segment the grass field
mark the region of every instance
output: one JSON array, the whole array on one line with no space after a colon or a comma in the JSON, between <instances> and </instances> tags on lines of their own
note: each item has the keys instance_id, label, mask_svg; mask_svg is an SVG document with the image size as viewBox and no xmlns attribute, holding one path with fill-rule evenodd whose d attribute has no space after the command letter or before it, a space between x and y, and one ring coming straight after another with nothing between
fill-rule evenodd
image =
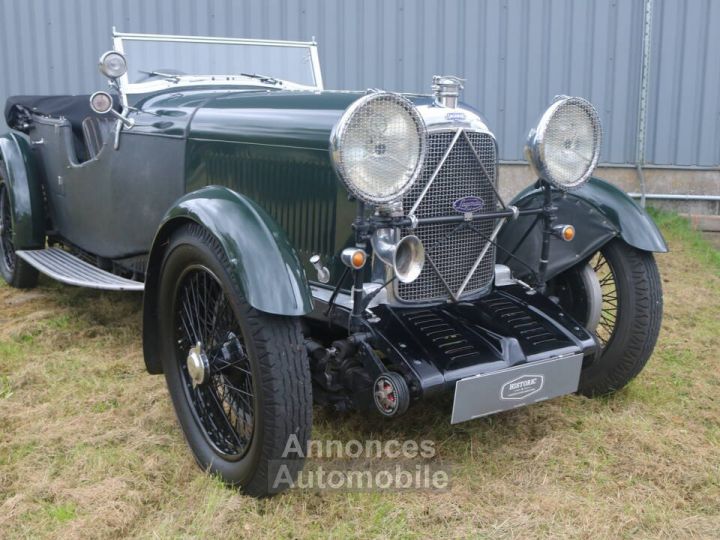
<instances>
[{"instance_id":1,"label":"grass field","mask_svg":"<svg viewBox=\"0 0 720 540\"><path fill-rule=\"evenodd\" d=\"M449 426L450 403L446 400L423 404L400 421L386 423L368 415L335 415L316 408L314 439L433 439L439 463L452 465L452 488L447 491L339 493L290 492L268 500L250 500L201 472L195 465L176 422L162 378L146 375L142 364L140 326L141 297L68 288L43 279L39 288L25 293L0 287L0 537L263 537L464 537L468 536L529 537L548 535L563 537L717 537L720 530L720 274L720 255L678 218L663 213L657 216L673 252L658 257L665 293L665 316L659 346L644 372L625 389L610 398L591 400L574 395L457 426Z\"/></svg>"}]
</instances>

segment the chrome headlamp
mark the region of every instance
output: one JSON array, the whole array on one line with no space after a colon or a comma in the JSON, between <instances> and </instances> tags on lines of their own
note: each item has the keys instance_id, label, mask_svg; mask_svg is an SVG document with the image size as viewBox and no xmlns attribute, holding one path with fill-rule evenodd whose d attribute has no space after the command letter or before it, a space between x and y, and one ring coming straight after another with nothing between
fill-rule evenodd
<instances>
[{"instance_id":1,"label":"chrome headlamp","mask_svg":"<svg viewBox=\"0 0 720 540\"><path fill-rule=\"evenodd\" d=\"M111 79L116 79L122 77L127 71L127 63L124 55L116 51L108 51L101 56L99 62L99 69L102 74Z\"/></svg>"},{"instance_id":2,"label":"chrome headlamp","mask_svg":"<svg viewBox=\"0 0 720 540\"><path fill-rule=\"evenodd\" d=\"M418 176L423 163L426 147L426 130L423 120L412 103L403 97L393 93L377 92L364 96L353 103L344 113L333 129L330 144L332 159L336 170L350 192L360 200L373 204L387 203L398 198L411 188Z\"/></svg>"},{"instance_id":3,"label":"chrome headlamp","mask_svg":"<svg viewBox=\"0 0 720 540\"><path fill-rule=\"evenodd\" d=\"M597 166L601 144L602 130L598 113L591 103L582 98L563 96L555 100L542 116L536 128L530 131L526 148L526 155L538 176L563 190L567 190L579 187L588 179Z\"/></svg>"}]
</instances>

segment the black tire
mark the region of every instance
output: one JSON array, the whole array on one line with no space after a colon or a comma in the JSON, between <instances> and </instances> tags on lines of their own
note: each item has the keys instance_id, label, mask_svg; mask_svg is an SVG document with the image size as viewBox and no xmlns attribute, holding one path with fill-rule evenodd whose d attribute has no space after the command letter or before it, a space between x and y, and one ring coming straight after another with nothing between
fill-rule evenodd
<instances>
[{"instance_id":1,"label":"black tire","mask_svg":"<svg viewBox=\"0 0 720 540\"><path fill-rule=\"evenodd\" d=\"M284 467L283 478L296 478L303 465L302 456L296 453L283 457L288 442L293 449L300 444L304 454L311 433L312 419L311 378L299 323L296 318L277 316L260 312L249 305L241 293L224 252L215 238L205 228L190 224L175 232L170 240L162 262L158 298L161 359L168 387L178 419L197 462L204 469L219 476L228 484L240 487L245 494L258 497L274 493L288 486L273 487L273 475L281 461ZM189 349L196 339L202 343L201 365L208 367L204 370L188 370ZM199 378L205 372L206 380Z\"/></svg>"},{"instance_id":2,"label":"black tire","mask_svg":"<svg viewBox=\"0 0 720 540\"><path fill-rule=\"evenodd\" d=\"M635 249L618 238L603 246L588 262L597 274L602 289L602 308L599 325L591 330L595 332L601 345L600 353L582 369L578 393L588 396L602 395L618 390L639 374L651 356L658 338L662 319L663 301L661 281L658 269L652 253ZM558 291L561 305L580 322L586 324L588 302L579 290L579 266L555 278L550 289Z\"/></svg>"},{"instance_id":3,"label":"black tire","mask_svg":"<svg viewBox=\"0 0 720 540\"><path fill-rule=\"evenodd\" d=\"M6 173L4 163L0 161L0 273L4 279L10 286L21 289L34 288L38 284L39 272L16 255L13 240L13 226L8 186L4 180Z\"/></svg>"}]
</instances>

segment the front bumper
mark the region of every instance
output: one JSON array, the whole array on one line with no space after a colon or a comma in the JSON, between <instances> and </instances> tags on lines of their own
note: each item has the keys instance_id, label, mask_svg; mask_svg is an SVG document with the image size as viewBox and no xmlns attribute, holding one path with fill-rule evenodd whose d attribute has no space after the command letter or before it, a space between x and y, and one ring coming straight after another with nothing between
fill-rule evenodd
<instances>
[{"instance_id":1,"label":"front bumper","mask_svg":"<svg viewBox=\"0 0 720 540\"><path fill-rule=\"evenodd\" d=\"M411 393L416 399L454 390L458 381L482 375L559 358L579 357L588 362L595 354L598 347L593 336L552 301L540 294L518 285L497 288L487 296L476 300L419 308L401 308L384 305L373 308L375 317L371 325L373 336L373 348L383 355L386 364L397 366L410 382Z\"/></svg>"}]
</instances>

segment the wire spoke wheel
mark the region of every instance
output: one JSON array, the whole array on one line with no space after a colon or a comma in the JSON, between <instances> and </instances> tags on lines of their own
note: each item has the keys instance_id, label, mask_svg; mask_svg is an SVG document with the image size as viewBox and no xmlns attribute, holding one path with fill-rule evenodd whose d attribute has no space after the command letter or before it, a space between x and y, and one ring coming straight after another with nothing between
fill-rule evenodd
<instances>
[{"instance_id":1,"label":"wire spoke wheel","mask_svg":"<svg viewBox=\"0 0 720 540\"><path fill-rule=\"evenodd\" d=\"M579 384L579 392L591 396L608 393L623 387L640 372L650 357L658 337L662 316L662 292L660 276L652 253L633 248L618 238L604 245L590 259L570 268L549 282L550 294L557 297L561 306L576 320L597 336L599 350L584 362Z\"/></svg>"},{"instance_id":2,"label":"wire spoke wheel","mask_svg":"<svg viewBox=\"0 0 720 540\"><path fill-rule=\"evenodd\" d=\"M589 263L596 275L601 288L601 310L599 322L595 332L603 348L607 347L613 336L617 325L618 315L620 307L618 301L617 287L616 283L615 272L612 266L601 252L597 252L591 259Z\"/></svg>"},{"instance_id":3,"label":"wire spoke wheel","mask_svg":"<svg viewBox=\"0 0 720 540\"><path fill-rule=\"evenodd\" d=\"M2 257L2 262L10 274L15 270L15 260L16 256L12 236L13 232L11 215L10 202L7 186L3 183L0 187L0 249Z\"/></svg>"},{"instance_id":4,"label":"wire spoke wheel","mask_svg":"<svg viewBox=\"0 0 720 540\"><path fill-rule=\"evenodd\" d=\"M144 334L150 337L157 331L156 349L148 353L158 355L177 418L190 448L200 468L253 496L267 496L291 487L288 482L274 483L268 480L282 460L286 479L296 478L304 463L303 455L285 456L286 445L292 436L302 445L308 444L312 425L312 382L300 324L298 318L264 313L248 303L243 287L236 274L237 266L231 263L218 239L206 228L197 224L187 224L179 227L169 236L159 268L156 290L146 288L149 304L156 302L156 311L145 318Z\"/></svg>"},{"instance_id":5,"label":"wire spoke wheel","mask_svg":"<svg viewBox=\"0 0 720 540\"><path fill-rule=\"evenodd\" d=\"M203 267L190 267L181 278L177 288L175 304L177 356L182 380L189 401L193 407L196 418L209 442L227 459L239 459L246 453L254 434L256 401L251 366L241 338L242 332L221 284L211 271Z\"/></svg>"}]
</instances>

